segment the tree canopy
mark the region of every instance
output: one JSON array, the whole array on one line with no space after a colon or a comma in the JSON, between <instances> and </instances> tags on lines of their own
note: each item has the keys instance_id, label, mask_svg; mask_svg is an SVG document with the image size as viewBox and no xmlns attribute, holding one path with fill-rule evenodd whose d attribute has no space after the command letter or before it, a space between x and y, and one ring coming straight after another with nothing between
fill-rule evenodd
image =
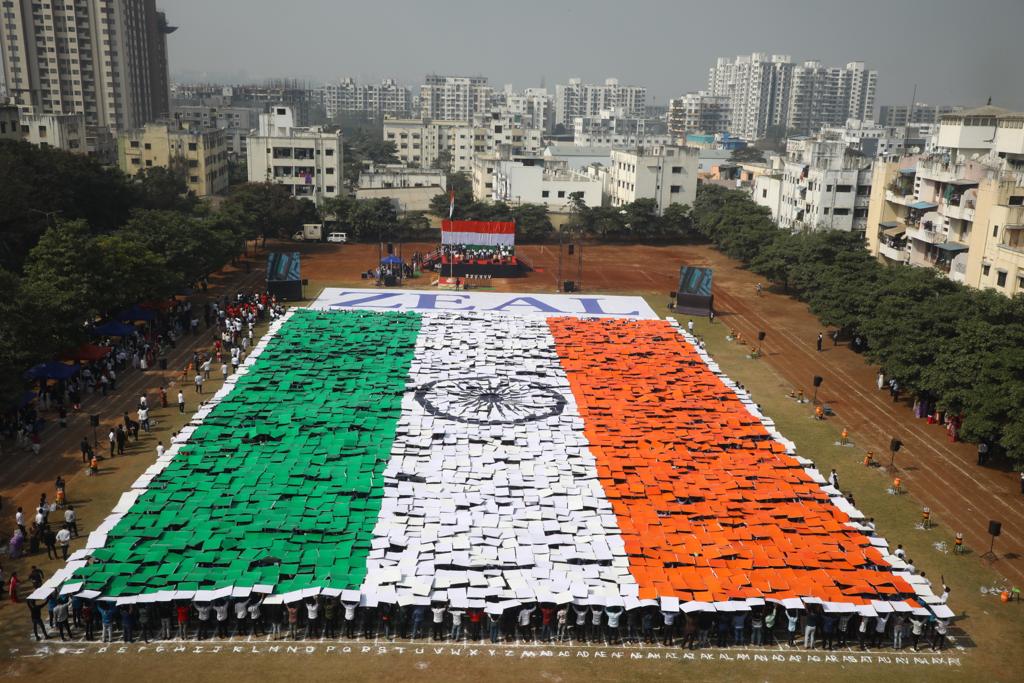
<instances>
[{"instance_id":1,"label":"tree canopy","mask_svg":"<svg viewBox=\"0 0 1024 683\"><path fill-rule=\"evenodd\" d=\"M968 440L988 439L1002 446L1010 457L1024 463L1024 393L1024 294L1009 298L990 290L978 291L953 282L931 268L888 267L871 257L859 236L834 230L794 234L778 229L765 209L756 205L746 193L710 185L700 187L692 214L697 231L727 254L749 265L752 270L785 287L792 295L804 301L823 322L866 339L868 359L879 364L887 376L895 377L903 388L963 418L961 435Z\"/></svg>"}]
</instances>

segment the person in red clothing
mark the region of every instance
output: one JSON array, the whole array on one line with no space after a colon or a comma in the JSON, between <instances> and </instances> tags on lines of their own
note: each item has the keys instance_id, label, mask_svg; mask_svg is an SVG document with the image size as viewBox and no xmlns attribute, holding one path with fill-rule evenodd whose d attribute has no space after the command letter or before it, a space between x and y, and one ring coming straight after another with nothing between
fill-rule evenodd
<instances>
[{"instance_id":1,"label":"person in red clothing","mask_svg":"<svg viewBox=\"0 0 1024 683\"><path fill-rule=\"evenodd\" d=\"M18 603L18 598L17 591L19 582L18 577L16 572L12 572L11 575L8 587L9 593L9 598L12 603Z\"/></svg>"},{"instance_id":2,"label":"person in red clothing","mask_svg":"<svg viewBox=\"0 0 1024 683\"><path fill-rule=\"evenodd\" d=\"M546 604L540 607L541 617L541 640L549 643L553 635L554 619L556 610L551 606Z\"/></svg>"},{"instance_id":3,"label":"person in red clothing","mask_svg":"<svg viewBox=\"0 0 1024 683\"><path fill-rule=\"evenodd\" d=\"M473 608L468 611L468 616L470 624L470 638L475 641L479 641L481 636L481 625L483 612L478 608Z\"/></svg>"},{"instance_id":4,"label":"person in red clothing","mask_svg":"<svg viewBox=\"0 0 1024 683\"><path fill-rule=\"evenodd\" d=\"M179 639L184 640L186 639L188 630L189 610L189 606L187 602L179 602L176 607L177 622L178 628L178 635Z\"/></svg>"}]
</instances>

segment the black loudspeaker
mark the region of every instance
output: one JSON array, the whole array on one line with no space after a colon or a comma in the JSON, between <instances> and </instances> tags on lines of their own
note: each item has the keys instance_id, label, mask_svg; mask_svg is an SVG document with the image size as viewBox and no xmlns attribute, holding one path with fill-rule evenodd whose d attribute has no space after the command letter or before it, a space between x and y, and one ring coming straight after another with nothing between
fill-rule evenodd
<instances>
[{"instance_id":1,"label":"black loudspeaker","mask_svg":"<svg viewBox=\"0 0 1024 683\"><path fill-rule=\"evenodd\" d=\"M394 247L393 243L389 242L388 244L387 242L387 254L391 255L392 254L394 253Z\"/></svg>"},{"instance_id":2,"label":"black loudspeaker","mask_svg":"<svg viewBox=\"0 0 1024 683\"><path fill-rule=\"evenodd\" d=\"M564 281L563 286L563 292L575 292L575 281Z\"/></svg>"},{"instance_id":3,"label":"black loudspeaker","mask_svg":"<svg viewBox=\"0 0 1024 683\"><path fill-rule=\"evenodd\" d=\"M671 299L675 299L677 296L677 292L673 291L672 290L669 294L669 296Z\"/></svg>"},{"instance_id":4,"label":"black loudspeaker","mask_svg":"<svg viewBox=\"0 0 1024 683\"><path fill-rule=\"evenodd\" d=\"M763 341L764 340L766 336L766 332L764 331L759 331L757 337L759 341Z\"/></svg>"},{"instance_id":5,"label":"black loudspeaker","mask_svg":"<svg viewBox=\"0 0 1024 683\"><path fill-rule=\"evenodd\" d=\"M890 451L894 453L898 452L901 448L903 444L899 439L893 438L890 443Z\"/></svg>"},{"instance_id":6,"label":"black loudspeaker","mask_svg":"<svg viewBox=\"0 0 1024 683\"><path fill-rule=\"evenodd\" d=\"M99 426L100 422L100 418L99 414L90 415L90 425L94 427Z\"/></svg>"},{"instance_id":7,"label":"black loudspeaker","mask_svg":"<svg viewBox=\"0 0 1024 683\"><path fill-rule=\"evenodd\" d=\"M820 387L824 379L820 376L814 376L813 379L813 385L816 387Z\"/></svg>"},{"instance_id":8,"label":"black loudspeaker","mask_svg":"<svg viewBox=\"0 0 1024 683\"><path fill-rule=\"evenodd\" d=\"M168 366L168 359L166 358L160 358L159 361L159 366L160 370L167 370Z\"/></svg>"},{"instance_id":9,"label":"black loudspeaker","mask_svg":"<svg viewBox=\"0 0 1024 683\"><path fill-rule=\"evenodd\" d=\"M996 537L1000 536L1001 532L1001 522L993 520L989 521L988 532L992 537Z\"/></svg>"},{"instance_id":10,"label":"black loudspeaker","mask_svg":"<svg viewBox=\"0 0 1024 683\"><path fill-rule=\"evenodd\" d=\"M575 252L575 245L571 243L568 246L568 255L573 255Z\"/></svg>"}]
</instances>

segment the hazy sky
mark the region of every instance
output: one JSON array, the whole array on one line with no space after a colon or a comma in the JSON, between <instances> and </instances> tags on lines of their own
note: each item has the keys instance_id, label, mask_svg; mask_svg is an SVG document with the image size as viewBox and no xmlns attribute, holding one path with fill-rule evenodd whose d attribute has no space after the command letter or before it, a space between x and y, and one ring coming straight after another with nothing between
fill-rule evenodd
<instances>
[{"instance_id":1,"label":"hazy sky","mask_svg":"<svg viewBox=\"0 0 1024 683\"><path fill-rule=\"evenodd\" d=\"M183 79L227 82L288 76L320 81L352 76L362 81L393 77L407 84L418 84L428 71L452 75L487 75L495 88L512 82L517 88L545 83L549 88L573 76L600 83L606 76L649 88L649 101L665 104L670 97L706 86L707 70L716 57L761 52L788 54L798 61L816 59L833 66L861 60L879 71L878 104L909 102L915 82L920 102L974 105L992 97L994 104L1024 110L1024 0L727 0L719 3L682 0L519 0L512 2L448 0L420 2L405 0L164 0L159 4L178 31L169 37L172 75Z\"/></svg>"}]
</instances>

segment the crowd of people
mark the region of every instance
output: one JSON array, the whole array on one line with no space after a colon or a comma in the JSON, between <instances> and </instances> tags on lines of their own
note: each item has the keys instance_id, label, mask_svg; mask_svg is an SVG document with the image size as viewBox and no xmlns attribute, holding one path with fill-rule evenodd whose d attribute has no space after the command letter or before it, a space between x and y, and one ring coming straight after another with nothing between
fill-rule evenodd
<instances>
[{"instance_id":1,"label":"crowd of people","mask_svg":"<svg viewBox=\"0 0 1024 683\"><path fill-rule=\"evenodd\" d=\"M246 636L293 640L348 638L506 643L658 644L689 649L740 646L762 647L783 646L832 651L838 648L912 650L928 647L940 652L947 644L948 620L928 616L896 612L872 616L829 612L812 605L802 609L788 609L773 603L734 612L697 611L688 613L662 610L655 606L630 608L594 605L534 603L501 610L458 608L437 602L427 605L380 604L372 607L323 595L285 604L261 595L208 602L168 601L117 605L113 602L52 595L47 601L28 601L36 639L50 638L52 631L63 640L79 637L104 641L197 640Z\"/></svg>"},{"instance_id":2,"label":"crowd of people","mask_svg":"<svg viewBox=\"0 0 1024 683\"><path fill-rule=\"evenodd\" d=\"M489 246L459 244L455 245L441 245L441 261L444 265L466 263L489 265L498 264L515 264L515 249L513 245L497 245Z\"/></svg>"}]
</instances>

